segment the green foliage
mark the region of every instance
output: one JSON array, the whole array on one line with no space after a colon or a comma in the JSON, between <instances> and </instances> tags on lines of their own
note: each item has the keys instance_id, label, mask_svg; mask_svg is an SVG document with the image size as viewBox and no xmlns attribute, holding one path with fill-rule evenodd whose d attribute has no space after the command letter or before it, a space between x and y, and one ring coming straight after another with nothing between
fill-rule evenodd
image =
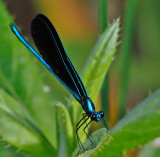
<instances>
[{"instance_id":1,"label":"green foliage","mask_svg":"<svg viewBox=\"0 0 160 157\"><path fill-rule=\"evenodd\" d=\"M67 107L60 103L50 104L51 100L43 89L44 89L44 85L41 72L37 65L41 66L39 62L32 61L34 57L30 53L26 53L27 49L22 45L12 33L9 27L9 23L13 21L7 12L3 4L0 0L0 9L2 14L0 14L0 41L4 41L0 46L0 124L0 140L19 150L23 151L30 155L37 157L69 156L88 156L92 157L105 156L109 157L121 155L127 151L147 143L160 135L160 91L158 91L149 97L143 102L125 116L112 130L113 136L108 135L107 131L103 128L96 131L91 135L93 142L92 147L90 141L83 134L79 134L84 142L85 152L80 151L80 154L78 154L79 149L76 142L75 128L77 121L81 118L82 108L72 97L69 102ZM105 31L98 40L87 63L83 72L83 81L90 97L94 103L101 87L106 74L114 57L117 43L119 28L119 20L116 20ZM1 151L0 152L0 156L2 156Z\"/></svg>"},{"instance_id":2,"label":"green foliage","mask_svg":"<svg viewBox=\"0 0 160 157\"><path fill-rule=\"evenodd\" d=\"M104 79L101 91L101 98L102 110L105 111L105 115L104 117L105 121L108 121L109 119L109 74L107 74L105 79ZM108 19L108 1L106 0L99 0L99 32L102 33L104 32L108 24L107 25Z\"/></svg>"},{"instance_id":3,"label":"green foliage","mask_svg":"<svg viewBox=\"0 0 160 157\"><path fill-rule=\"evenodd\" d=\"M44 92L44 86L41 74L36 64L32 59L33 55L32 57L29 53L28 54L26 49L17 39L13 34L9 26L10 23L13 22L12 18L8 14L2 2L0 0L0 9L2 13L0 16L1 23L0 24L0 34L1 32L0 41L4 42L0 46L0 85L4 90L18 101L22 106L28 110L30 114L37 124L47 137L54 146L56 146L56 125L54 121L55 117L55 114L50 103L47 93ZM52 119L52 121L45 120L47 119L45 118Z\"/></svg>"},{"instance_id":4,"label":"green foliage","mask_svg":"<svg viewBox=\"0 0 160 157\"><path fill-rule=\"evenodd\" d=\"M75 132L75 126L77 121L80 117L82 111L81 106L73 101L69 107L72 112L68 112L65 106L59 103L53 106L49 104L51 100L43 90L44 86L41 74L35 62L32 61L30 54L25 52L27 50L17 39L12 33L9 27L9 24L12 20L6 11L2 3L0 3L0 8L3 13L0 17L2 24L0 25L1 35L0 40L4 42L4 44L0 46L1 51L0 56L1 64L0 79L0 85L3 90L0 90L0 111L1 119L0 136L3 141L19 149L37 157L46 156L46 157L59 155L66 156L70 156L77 147L77 144ZM91 98L95 101L106 73L113 59L116 48L119 29L119 21L115 21L112 25L108 27L104 33L100 37L85 68L83 79L84 83ZM94 148L101 145L101 141L108 141L107 132L99 130L94 137L95 141ZM86 143L85 145L87 150L92 148ZM103 135L103 138L95 138L95 137ZM77 111L81 110L77 118ZM9 35L10 40L7 39Z\"/></svg>"},{"instance_id":5,"label":"green foliage","mask_svg":"<svg viewBox=\"0 0 160 157\"><path fill-rule=\"evenodd\" d=\"M144 101L138 105L137 106L137 107L130 112L114 127L112 131L113 135L113 140L109 143L110 144L105 146L100 150L96 152L98 153L91 155L94 156L102 156L106 154L107 154L107 157L110 157L119 155L144 144L147 143L160 135L160 90L150 96Z\"/></svg>"},{"instance_id":6,"label":"green foliage","mask_svg":"<svg viewBox=\"0 0 160 157\"><path fill-rule=\"evenodd\" d=\"M100 36L98 40L84 69L82 79L85 86L88 94L93 101L94 103L96 99L101 87L105 76L109 67L113 60L116 49L118 36L119 28L119 20L117 20L110 26L106 29L104 33ZM78 112L82 109L79 105L74 99L72 104L71 102L73 108L77 108L74 110L74 121L76 124L78 120L80 115L76 113ZM76 109L77 111L77 112L75 111Z\"/></svg>"},{"instance_id":7,"label":"green foliage","mask_svg":"<svg viewBox=\"0 0 160 157\"><path fill-rule=\"evenodd\" d=\"M5 145L1 143L0 144L0 156L3 157L28 157L30 156L25 153L26 152L18 151L17 152L16 148L11 147L13 148L9 147L8 148L8 144L6 145Z\"/></svg>"},{"instance_id":8,"label":"green foliage","mask_svg":"<svg viewBox=\"0 0 160 157\"><path fill-rule=\"evenodd\" d=\"M134 29L136 23L135 22L136 13L137 9L137 5L138 1L136 0L128 0L127 2L128 4L126 9L126 13L124 19L124 24L123 29L124 27L122 38L123 42L121 48L121 56L122 68L121 66L122 72L120 85L119 92L119 118L123 117L125 115L126 111L128 93L129 79L129 74L131 63L131 52L133 39Z\"/></svg>"},{"instance_id":9,"label":"green foliage","mask_svg":"<svg viewBox=\"0 0 160 157\"><path fill-rule=\"evenodd\" d=\"M44 156L48 157L52 155L56 153L54 149L46 138L33 121L30 117L28 113L23 107L20 103L17 102L7 94L4 91L0 90L0 120L1 118L0 125L0 137L2 137L4 141L11 144L11 145L21 149L34 155L38 157L40 153L42 156L46 155Z\"/></svg>"},{"instance_id":10,"label":"green foliage","mask_svg":"<svg viewBox=\"0 0 160 157\"><path fill-rule=\"evenodd\" d=\"M98 40L84 69L82 78L88 94L92 100L94 103L96 99L100 90L106 74L109 67L113 60L116 49L118 36L119 28L119 19L112 24L113 25L108 26L108 27ZM72 119L74 126L75 126L80 119L83 112L82 108L75 99L71 102L73 103L69 102L71 105L69 110L71 111L70 114L72 115ZM86 138L84 132L82 132L79 134L83 142Z\"/></svg>"},{"instance_id":11,"label":"green foliage","mask_svg":"<svg viewBox=\"0 0 160 157\"><path fill-rule=\"evenodd\" d=\"M73 147L73 129L70 117L68 112L65 107L61 104L57 103L55 106L56 112L56 120L58 131L58 147L60 156L65 156L66 153L69 156L71 156L72 151Z\"/></svg>"}]
</instances>

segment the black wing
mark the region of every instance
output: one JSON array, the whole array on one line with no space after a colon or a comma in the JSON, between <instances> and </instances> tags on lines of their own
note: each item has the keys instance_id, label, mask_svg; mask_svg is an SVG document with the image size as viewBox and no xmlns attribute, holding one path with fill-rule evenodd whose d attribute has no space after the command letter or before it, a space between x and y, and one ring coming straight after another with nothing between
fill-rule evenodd
<instances>
[{"instance_id":1,"label":"black wing","mask_svg":"<svg viewBox=\"0 0 160 157\"><path fill-rule=\"evenodd\" d=\"M46 62L52 69L53 70L53 74L61 81L74 96L78 101L87 96L87 93L83 84L78 74L75 69L66 53L59 37L54 27L47 17L41 14L38 14L33 20L31 24L31 33L35 44L43 58Z\"/></svg>"}]
</instances>

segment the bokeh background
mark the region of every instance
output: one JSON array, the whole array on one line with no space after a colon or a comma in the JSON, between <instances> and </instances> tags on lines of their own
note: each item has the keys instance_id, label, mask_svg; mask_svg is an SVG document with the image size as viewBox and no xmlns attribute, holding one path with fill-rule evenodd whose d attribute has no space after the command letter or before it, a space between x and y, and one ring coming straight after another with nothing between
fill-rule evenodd
<instances>
[{"instance_id":1,"label":"bokeh background","mask_svg":"<svg viewBox=\"0 0 160 157\"><path fill-rule=\"evenodd\" d=\"M107 113L107 120L112 128L125 113L129 111L151 93L160 87L160 18L160 0L108 0L108 12L107 10L108 23L112 23L114 19L120 18L121 24L121 30L119 40L119 44L116 55L108 74L107 88L109 92L108 96L108 104L101 104L101 92L99 95L97 102L97 108L107 106L105 113ZM79 74L80 74L89 56L96 41L100 35L99 14L99 1L95 0L50 0L4 0L7 8L12 16L14 17L16 25L20 27L23 35L27 37L30 42L33 43L30 33L30 24L32 19L39 13L45 14L52 22L56 28L61 39L68 54ZM62 101L65 105L65 100L70 93L49 73L44 71L43 73L46 84L46 90L50 90L50 97L55 101ZM14 148L7 149L1 142L0 151L2 157L16 157L26 156L24 153L15 153ZM138 148L137 149L127 153L128 157L143 155L142 149ZM160 156L160 139L155 146L155 156ZM150 147L145 146L143 149L149 150ZM93 125L92 128L94 130Z\"/></svg>"}]
</instances>

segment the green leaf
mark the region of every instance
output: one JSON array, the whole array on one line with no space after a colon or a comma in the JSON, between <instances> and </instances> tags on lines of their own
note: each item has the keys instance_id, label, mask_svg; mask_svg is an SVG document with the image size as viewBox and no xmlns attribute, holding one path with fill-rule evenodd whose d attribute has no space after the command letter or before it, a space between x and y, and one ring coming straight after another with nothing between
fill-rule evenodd
<instances>
[{"instance_id":1,"label":"green leaf","mask_svg":"<svg viewBox=\"0 0 160 157\"><path fill-rule=\"evenodd\" d=\"M7 144L8 145L5 145L1 143L0 144L0 156L3 157L30 157L28 154L19 150L18 152L17 149L12 147L11 146Z\"/></svg>"},{"instance_id":2,"label":"green leaf","mask_svg":"<svg viewBox=\"0 0 160 157\"><path fill-rule=\"evenodd\" d=\"M97 153L90 155L95 157L100 156L104 156L111 157L120 155L125 153L129 150L147 143L157 137L160 136L160 90L150 96L124 117L116 126L112 131L113 135L113 139L110 143L109 145L103 145L105 146L101 149L100 149L96 152Z\"/></svg>"},{"instance_id":3,"label":"green leaf","mask_svg":"<svg viewBox=\"0 0 160 157\"><path fill-rule=\"evenodd\" d=\"M58 142L59 156L66 156L66 153L68 157L70 157L73 150L72 151L73 147L73 130L71 120L69 114L64 105L63 105L59 103L58 102L55 106L56 112L56 119L58 131L58 138L59 136Z\"/></svg>"},{"instance_id":4,"label":"green leaf","mask_svg":"<svg viewBox=\"0 0 160 157\"><path fill-rule=\"evenodd\" d=\"M17 148L27 152L35 156L40 157L44 157L42 156L48 157L52 156L52 155L57 153L51 144L46 138L37 126L35 122L33 121L28 113L24 108L22 105L17 102L3 91L1 89L0 91L0 137L3 141L8 143Z\"/></svg>"},{"instance_id":5,"label":"green leaf","mask_svg":"<svg viewBox=\"0 0 160 157\"><path fill-rule=\"evenodd\" d=\"M89 156L91 154L97 151L97 149L101 149L99 148L103 147L104 144L109 144L112 139L113 138L109 135L108 134L106 129L105 128L101 128L103 129L100 129L91 134L92 142L93 140L93 145L92 145L90 140L88 139L83 143L84 149L85 147L85 152L83 152L82 148L79 152L79 148L77 148L75 152L74 151L73 156L75 156L79 155L81 157Z\"/></svg>"},{"instance_id":6,"label":"green leaf","mask_svg":"<svg viewBox=\"0 0 160 157\"><path fill-rule=\"evenodd\" d=\"M106 74L114 58L114 55L116 51L118 37L119 29L119 20L113 22L113 24L107 27L107 28L103 34L100 37L95 46L87 63L85 67L84 75L83 76L83 82L87 90L87 92L91 99L95 102Z\"/></svg>"},{"instance_id":7,"label":"green leaf","mask_svg":"<svg viewBox=\"0 0 160 157\"><path fill-rule=\"evenodd\" d=\"M85 69L83 73L84 73L82 79L85 86L88 94L91 99L92 99L94 103L96 99L99 92L104 79L106 74L113 59L116 49L118 36L119 28L119 19L112 24L113 25L108 26L104 33L101 35L95 46L87 63L84 69ZM73 101L73 111L72 111L74 115L73 114L74 123L78 123L77 122L81 116L79 110L81 110L81 106L75 101Z\"/></svg>"},{"instance_id":8,"label":"green leaf","mask_svg":"<svg viewBox=\"0 0 160 157\"><path fill-rule=\"evenodd\" d=\"M85 86L88 94L94 103L95 102L101 87L107 71L108 71L110 65L113 60L116 49L118 36L119 28L119 20L113 22L113 24L107 27L107 28L105 31L100 37L96 44L88 61L85 67L83 78L84 79L82 79ZM70 104L70 115L72 116L72 120L75 127L76 125L76 124L80 119L81 116L82 118L82 112L84 112L80 104L74 100ZM82 131L82 135L80 135L83 143L84 139L85 141L86 136ZM76 144L73 145L76 146Z\"/></svg>"},{"instance_id":9,"label":"green leaf","mask_svg":"<svg viewBox=\"0 0 160 157\"><path fill-rule=\"evenodd\" d=\"M0 42L4 44L0 44L0 87L4 89L8 93L12 96L23 105L29 111L31 115L35 120L41 129L56 149L56 128L55 115L51 105L50 106L50 101L48 97L48 93L44 92L44 88L45 86L43 82L42 75L37 66L37 63L40 67L40 63L35 62L39 60L34 59L34 57L28 50L17 38L12 32L9 25L13 20L6 10L1 0L0 1L0 8L1 12L0 17Z\"/></svg>"}]
</instances>

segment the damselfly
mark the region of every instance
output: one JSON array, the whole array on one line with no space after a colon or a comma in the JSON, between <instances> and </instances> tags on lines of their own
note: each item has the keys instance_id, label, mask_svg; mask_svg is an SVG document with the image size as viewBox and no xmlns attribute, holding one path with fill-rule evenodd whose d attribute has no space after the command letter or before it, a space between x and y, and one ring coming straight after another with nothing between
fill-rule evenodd
<instances>
[{"instance_id":1,"label":"damselfly","mask_svg":"<svg viewBox=\"0 0 160 157\"><path fill-rule=\"evenodd\" d=\"M83 84L80 77L79 76L66 53L64 48L58 35L54 27L50 21L47 17L41 14L39 14L32 20L31 27L31 31L32 37L36 46L39 51L39 53L36 52L31 46L22 36L18 30L15 26L11 24L10 26L13 32L18 38L43 64L52 74L56 76L56 77L72 94L75 98L81 105L83 109L85 112L83 115L82 119L80 120L76 126L76 130L77 138L80 148L84 149L84 148L78 135L78 130L86 123L86 126L85 126L83 130L91 142L93 145L93 143L89 136L86 132L85 130L92 120L97 122L102 121L107 129L108 133L110 133L108 129L104 120L104 112L102 111L96 112L95 109L94 105L92 101L89 97ZM88 118L90 120L87 124L86 121L87 122Z\"/></svg>"}]
</instances>

